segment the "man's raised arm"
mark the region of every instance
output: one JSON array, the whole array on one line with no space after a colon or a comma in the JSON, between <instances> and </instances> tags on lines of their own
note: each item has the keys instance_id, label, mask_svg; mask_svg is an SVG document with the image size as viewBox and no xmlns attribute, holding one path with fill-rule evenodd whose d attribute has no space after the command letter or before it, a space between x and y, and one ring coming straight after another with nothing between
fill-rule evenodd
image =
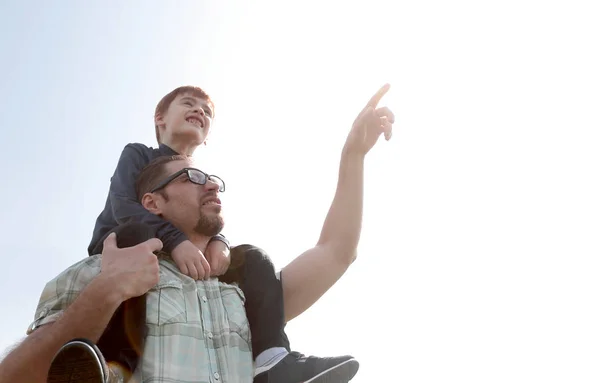
<instances>
[{"instance_id":1,"label":"man's raised arm","mask_svg":"<svg viewBox=\"0 0 600 383\"><path fill-rule=\"evenodd\" d=\"M317 245L299 256L282 270L282 282L284 297L284 308L286 320L289 321L309 308L341 277L355 258L361 230L363 202L364 164L365 155L375 144L382 132L386 140L390 140L394 118L393 114L387 107L377 108L378 103L390 87L386 83L371 99L355 120L342 151L338 182L335 196L327 216Z\"/></svg>"},{"instance_id":2,"label":"man's raised arm","mask_svg":"<svg viewBox=\"0 0 600 383\"><path fill-rule=\"evenodd\" d=\"M86 338L94 342L98 341L115 311L124 300L145 293L158 282L159 276L158 261L153 251L162 249L162 243L157 239L152 239L134 247L122 249L116 248L116 240L114 234L106 239L100 268L89 265L96 259L90 258L75 265L47 284L40 300L35 321L29 331L30 335L17 347L4 358L0 364L0 383L45 383L50 365L54 356L63 344L75 338ZM72 295L78 295L73 302Z\"/></svg>"}]
</instances>

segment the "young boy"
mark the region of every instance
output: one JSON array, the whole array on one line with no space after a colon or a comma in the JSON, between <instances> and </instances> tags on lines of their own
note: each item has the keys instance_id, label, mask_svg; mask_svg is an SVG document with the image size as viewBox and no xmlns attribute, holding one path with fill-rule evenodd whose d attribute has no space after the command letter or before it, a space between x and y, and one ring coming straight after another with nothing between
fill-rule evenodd
<instances>
[{"instance_id":1,"label":"young boy","mask_svg":"<svg viewBox=\"0 0 600 383\"><path fill-rule=\"evenodd\" d=\"M210 130L215 108L209 96L199 87L184 86L174 90L162 98L155 110L155 125L158 148L154 149L138 143L128 144L123 151L112 179L105 209L98 217L88 251L90 255L101 253L103 240L112 232L116 232L118 239L120 228L126 228L127 236L131 238L131 224L139 224L145 228L145 234L141 234L138 243L146 240L148 229L163 242L163 251L170 253L181 272L197 280L225 274L229 266L229 245L224 236L218 235L211 240L205 257L174 225L147 211L139 202L136 195L135 180L141 169L157 157L177 154L191 156L197 147L203 144ZM285 323L283 316L283 296L280 282L273 278L275 285L266 286L266 274L274 274L274 266L265 254L258 254L255 258L259 260L252 267L261 269L256 273L245 272L245 282L241 287L247 299L246 306L252 337L252 345L256 368L255 382L269 382L277 378L277 382L299 383L291 376L302 376L302 381L311 382L331 381L331 376L336 376L339 382L346 382L352 378L358 368L358 363L350 356L331 358L306 357L296 352L290 352L289 343L284 331ZM127 315L120 308L98 345L108 359L121 364L131 371L135 369L143 343L142 339L134 340L129 332L125 334L120 324ZM129 315L135 317L139 328L145 317L145 296L129 308L138 312ZM221 280L226 282L233 269ZM246 261L249 266L252 261L249 257ZM122 342L129 337L130 343ZM137 337L143 338L145 334L141 333ZM259 302L252 307L251 302ZM256 296L258 292L265 295Z\"/></svg>"}]
</instances>

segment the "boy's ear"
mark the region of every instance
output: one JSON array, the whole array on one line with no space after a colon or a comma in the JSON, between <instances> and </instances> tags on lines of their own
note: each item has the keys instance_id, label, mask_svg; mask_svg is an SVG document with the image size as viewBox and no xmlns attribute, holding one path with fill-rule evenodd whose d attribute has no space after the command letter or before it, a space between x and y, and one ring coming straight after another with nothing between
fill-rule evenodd
<instances>
[{"instance_id":1,"label":"boy's ear","mask_svg":"<svg viewBox=\"0 0 600 383\"><path fill-rule=\"evenodd\" d=\"M157 113L154 118L155 126L163 127L165 123L164 120L163 116L159 113Z\"/></svg>"},{"instance_id":2,"label":"boy's ear","mask_svg":"<svg viewBox=\"0 0 600 383\"><path fill-rule=\"evenodd\" d=\"M161 197L153 193L146 193L142 198L141 203L144 208L153 214L158 215L160 215L162 211L160 207L160 202L157 200Z\"/></svg>"},{"instance_id":3,"label":"boy's ear","mask_svg":"<svg viewBox=\"0 0 600 383\"><path fill-rule=\"evenodd\" d=\"M211 131L210 129L207 135L204 140L203 145L207 145L207 143L210 137L212 129Z\"/></svg>"}]
</instances>

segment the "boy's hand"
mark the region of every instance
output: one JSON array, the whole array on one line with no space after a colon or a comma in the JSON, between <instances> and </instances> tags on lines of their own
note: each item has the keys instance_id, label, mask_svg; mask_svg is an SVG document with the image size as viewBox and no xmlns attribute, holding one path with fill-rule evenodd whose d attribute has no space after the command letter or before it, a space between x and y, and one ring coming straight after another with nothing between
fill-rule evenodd
<instances>
[{"instance_id":1,"label":"boy's hand","mask_svg":"<svg viewBox=\"0 0 600 383\"><path fill-rule=\"evenodd\" d=\"M146 241L135 246L119 249L117 246L116 234L112 233L105 239L101 259L101 272L99 277L106 278L110 281L114 281L110 285L115 287L118 291L119 297L124 301L128 299L142 295L148 291L159 282L159 265L157 257L153 252L162 249L163 244L159 239L153 238Z\"/></svg>"},{"instance_id":2,"label":"boy's hand","mask_svg":"<svg viewBox=\"0 0 600 383\"><path fill-rule=\"evenodd\" d=\"M204 279L209 277L211 268L205 257L199 249L190 241L186 240L179 244L172 252L171 256L182 273L196 280Z\"/></svg>"},{"instance_id":3,"label":"boy's hand","mask_svg":"<svg viewBox=\"0 0 600 383\"><path fill-rule=\"evenodd\" d=\"M230 256L229 258L230 251L226 244L219 240L214 240L209 243L206 252L206 257L210 265L210 276L219 276L225 274L229 267L230 261Z\"/></svg>"}]
</instances>

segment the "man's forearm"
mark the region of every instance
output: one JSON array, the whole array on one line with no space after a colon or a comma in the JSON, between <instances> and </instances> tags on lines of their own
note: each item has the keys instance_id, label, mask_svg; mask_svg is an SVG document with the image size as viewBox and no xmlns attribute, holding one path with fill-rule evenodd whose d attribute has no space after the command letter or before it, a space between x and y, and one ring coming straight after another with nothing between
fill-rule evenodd
<instances>
[{"instance_id":1,"label":"man's forearm","mask_svg":"<svg viewBox=\"0 0 600 383\"><path fill-rule=\"evenodd\" d=\"M282 284L284 295L284 310L286 321L293 319L314 304L345 272L356 256L356 250L360 235L362 221L363 199L364 155L354 153L344 150L340 164L338 183L335 196L327 216L317 245L302 254L282 269Z\"/></svg>"},{"instance_id":2,"label":"man's forearm","mask_svg":"<svg viewBox=\"0 0 600 383\"><path fill-rule=\"evenodd\" d=\"M354 122L343 149L336 193L326 219L317 245L302 254L281 270L281 274L284 297L284 311L286 320L290 320L303 312L317 301L346 271L355 258L361 231L363 208L364 160L366 155L383 133L386 139L391 138L391 125L394 119L393 113L387 108L377 108L378 103L390 87L387 83L371 98Z\"/></svg>"},{"instance_id":3,"label":"man's forearm","mask_svg":"<svg viewBox=\"0 0 600 383\"><path fill-rule=\"evenodd\" d=\"M347 257L350 261L354 259L360 237L363 209L364 154L352 152L345 148L342 154L340 165L337 188L334 199L324 223L322 231L317 246L322 245L335 248L341 257Z\"/></svg>"},{"instance_id":4,"label":"man's forearm","mask_svg":"<svg viewBox=\"0 0 600 383\"><path fill-rule=\"evenodd\" d=\"M0 363L0 383L46 383L48 370L53 357L63 344L74 338L86 338L97 342L122 300L115 295L106 292L113 291L110 282L97 277L83 290L79 296L60 318L51 324L42 326L31 334Z\"/></svg>"}]
</instances>

